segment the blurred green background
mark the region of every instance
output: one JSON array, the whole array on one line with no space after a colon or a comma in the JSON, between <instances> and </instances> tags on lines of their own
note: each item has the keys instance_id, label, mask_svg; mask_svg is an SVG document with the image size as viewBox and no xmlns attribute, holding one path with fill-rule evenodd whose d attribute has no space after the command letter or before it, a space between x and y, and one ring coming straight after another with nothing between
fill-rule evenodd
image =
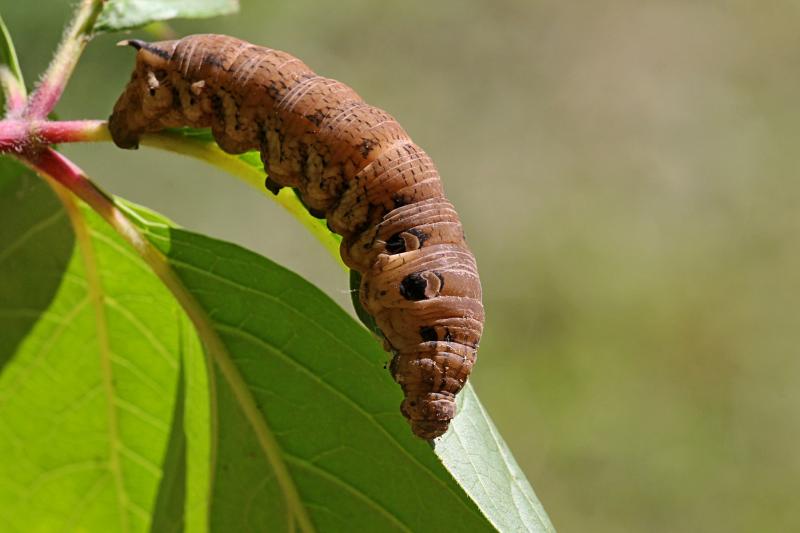
<instances>
[{"instance_id":1,"label":"blurred green background","mask_svg":"<svg viewBox=\"0 0 800 533\"><path fill-rule=\"evenodd\" d=\"M171 24L177 33L223 32L294 53L322 74L349 82L370 102L391 111L438 163L449 196L458 208L481 269L488 321L473 382L560 532L793 531L800 530L800 405L799 312L800 150L800 7L794 2L626 0L606 2L500 1L311 2L243 1L240 16ZM107 144L62 147L108 190L161 211L186 227L252 247L311 279L349 309L346 276L298 224L273 203L229 177L196 162L151 150L124 152ZM107 117L132 68L132 51L112 47L119 34L92 42L57 112L63 119ZM29 83L45 68L69 12L69 2L0 0L0 9L14 37Z\"/></svg>"}]
</instances>

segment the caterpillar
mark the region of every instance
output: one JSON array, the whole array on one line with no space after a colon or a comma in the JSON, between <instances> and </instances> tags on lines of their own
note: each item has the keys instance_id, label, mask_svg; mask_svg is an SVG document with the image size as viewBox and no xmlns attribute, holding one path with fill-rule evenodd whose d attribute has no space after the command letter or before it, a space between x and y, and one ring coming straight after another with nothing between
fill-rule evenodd
<instances>
[{"instance_id":1,"label":"caterpillar","mask_svg":"<svg viewBox=\"0 0 800 533\"><path fill-rule=\"evenodd\" d=\"M234 154L259 149L267 176L264 185L275 194L283 187L294 188L311 214L326 220L330 230L342 236L340 252L345 265L361 274L358 300L382 333L385 349L393 354L389 370L404 392L401 411L418 437L429 440L444 434L456 412L455 395L462 389L475 362L484 319L481 288L474 256L466 245L462 226L453 205L445 198L439 175L430 157L415 143L389 113L365 103L352 88L335 80L319 76L298 59L285 52L260 47L229 36L209 34L151 43L138 40L121 41L137 50L136 64L130 81L114 106L108 125L115 144L122 148L137 148L142 134L174 127L209 127L221 150Z\"/></svg>"}]
</instances>

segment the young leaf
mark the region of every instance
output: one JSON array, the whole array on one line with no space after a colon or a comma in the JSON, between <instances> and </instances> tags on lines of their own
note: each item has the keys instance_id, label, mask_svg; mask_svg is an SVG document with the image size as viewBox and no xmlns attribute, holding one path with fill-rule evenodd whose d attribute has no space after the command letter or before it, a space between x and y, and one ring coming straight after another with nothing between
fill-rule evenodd
<instances>
[{"instance_id":1,"label":"young leaf","mask_svg":"<svg viewBox=\"0 0 800 533\"><path fill-rule=\"evenodd\" d=\"M176 18L202 18L230 14L239 10L239 0L152 0L148 1L134 0L110 0L105 7L95 27L96 33L125 30L145 25L152 22L168 20Z\"/></svg>"},{"instance_id":2,"label":"young leaf","mask_svg":"<svg viewBox=\"0 0 800 533\"><path fill-rule=\"evenodd\" d=\"M7 66L10 71L20 84L24 86L22 73L18 61L15 49L9 32L1 16L0 17L0 64Z\"/></svg>"},{"instance_id":3,"label":"young leaf","mask_svg":"<svg viewBox=\"0 0 800 533\"><path fill-rule=\"evenodd\" d=\"M0 90L0 113L22 106L26 97L26 89L14 46L9 32L1 16L0 17Z\"/></svg>"}]
</instances>

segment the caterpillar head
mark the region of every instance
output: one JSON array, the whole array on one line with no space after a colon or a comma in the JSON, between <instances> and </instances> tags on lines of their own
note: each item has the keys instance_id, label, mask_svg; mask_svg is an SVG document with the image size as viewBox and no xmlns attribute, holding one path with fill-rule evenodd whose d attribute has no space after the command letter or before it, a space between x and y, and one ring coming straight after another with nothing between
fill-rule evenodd
<instances>
[{"instance_id":1,"label":"caterpillar head","mask_svg":"<svg viewBox=\"0 0 800 533\"><path fill-rule=\"evenodd\" d=\"M131 46L137 50L136 67L124 93L119 98L109 119L109 128L115 144L122 148L137 148L140 135L160 124L160 119L175 107L174 93L169 77L171 56L178 41L167 41L148 43L138 40L125 40L117 44L121 46Z\"/></svg>"}]
</instances>

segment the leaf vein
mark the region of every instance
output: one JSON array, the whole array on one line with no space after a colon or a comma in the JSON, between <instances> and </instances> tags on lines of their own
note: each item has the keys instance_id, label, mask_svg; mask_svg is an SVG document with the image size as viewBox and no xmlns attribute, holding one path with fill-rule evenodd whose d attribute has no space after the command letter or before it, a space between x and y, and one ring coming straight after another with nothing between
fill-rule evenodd
<instances>
[{"instance_id":1,"label":"leaf vein","mask_svg":"<svg viewBox=\"0 0 800 533\"><path fill-rule=\"evenodd\" d=\"M447 491L451 493L458 501L472 513L477 512L470 506L443 480L437 476L425 465L405 449L403 445L377 421L375 417L354 400L334 386L320 378L310 370L295 359L276 349L271 345L263 340L247 332L235 329L221 323L217 323L217 328L223 331L228 331L263 348L275 353L294 364L299 369L346 401L375 425L380 432L404 455L416 464Z\"/></svg>"},{"instance_id":2,"label":"leaf vein","mask_svg":"<svg viewBox=\"0 0 800 533\"><path fill-rule=\"evenodd\" d=\"M59 210L54 213L33 224L13 242L7 246L0 254L0 263L2 263L14 254L14 252L39 232L48 228L64 216L64 210Z\"/></svg>"},{"instance_id":3,"label":"leaf vein","mask_svg":"<svg viewBox=\"0 0 800 533\"><path fill-rule=\"evenodd\" d=\"M173 369L177 369L177 362L161 341L156 337L152 330L142 323L139 319L123 306L115 299L111 297L106 297L107 304L116 311L142 334L143 336Z\"/></svg>"},{"instance_id":4,"label":"leaf vein","mask_svg":"<svg viewBox=\"0 0 800 533\"><path fill-rule=\"evenodd\" d=\"M298 467L307 469L333 483L339 485L369 506L376 510L401 530L412 533L412 529L397 516L382 505L370 497L352 484L320 467L305 460L286 453L286 458L288 462L293 463Z\"/></svg>"}]
</instances>

